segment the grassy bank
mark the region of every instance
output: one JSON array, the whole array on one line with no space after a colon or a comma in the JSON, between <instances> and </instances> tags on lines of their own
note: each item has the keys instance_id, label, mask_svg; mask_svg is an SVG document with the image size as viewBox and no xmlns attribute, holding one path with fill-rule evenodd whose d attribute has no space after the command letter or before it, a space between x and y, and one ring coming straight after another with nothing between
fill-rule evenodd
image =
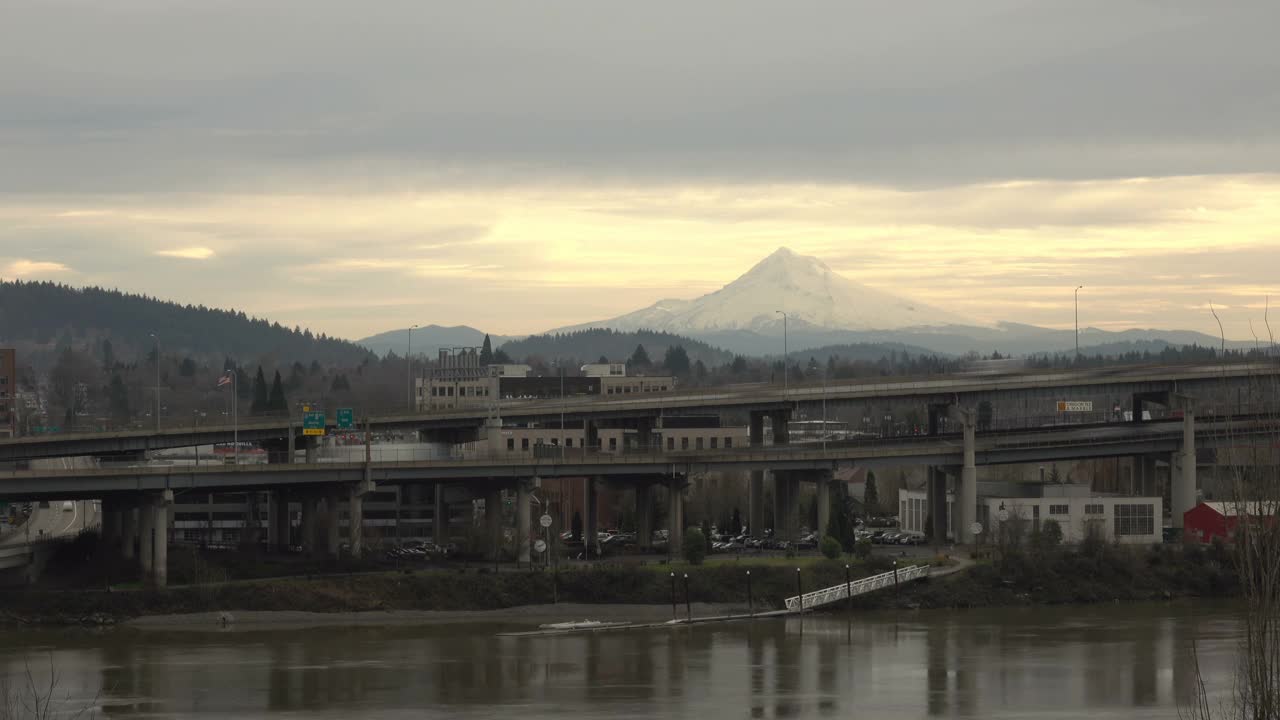
<instances>
[{"instance_id":1,"label":"grassy bank","mask_svg":"<svg viewBox=\"0 0 1280 720\"><path fill-rule=\"evenodd\" d=\"M390 610L483 610L559 602L607 604L664 604L672 602L671 572L677 572L676 597L682 605L686 599L684 574L688 573L688 594L693 602L743 605L748 603L748 569L753 603L758 608L779 608L797 589L795 566L753 565L746 563L668 567L603 564L553 572L543 570L494 572L486 567L333 575L214 583L171 588L162 592L141 589L85 590L11 590L0 593L0 618L13 622L96 623L147 615L221 611L273 611L344 612ZM825 561L804 563L798 577L805 591L845 581L845 561ZM854 563L853 579L880 572L880 563Z\"/></svg>"},{"instance_id":2,"label":"grassy bank","mask_svg":"<svg viewBox=\"0 0 1280 720\"><path fill-rule=\"evenodd\" d=\"M0 622L101 623L148 615L224 611L301 611L314 612L486 610L559 602L593 604L666 604L671 602L673 571L677 603L685 603L685 573L691 602L747 606L749 570L752 601L757 609L777 609L797 591L797 571L804 592L844 582L846 560L813 559L755 563L749 559L715 562L699 566L671 565L600 564L553 571L497 571L484 567L334 574L226 582L220 573L194 572L195 583L158 592L139 588L11 590L0 592ZM1128 548L1094 542L1077 548L1051 547L1000 552L953 576L912 583L855 600L857 608L951 608L1155 600L1179 597L1231 597L1239 591L1236 576L1227 551L1219 546ZM892 561L881 556L851 563L853 580L890 569Z\"/></svg>"},{"instance_id":3,"label":"grassy bank","mask_svg":"<svg viewBox=\"0 0 1280 720\"><path fill-rule=\"evenodd\" d=\"M956 608L1052 604L1083 604L1103 602L1136 602L1188 597L1235 597L1239 592L1238 577L1227 550L1221 546L1182 546L1164 545L1136 548L1088 542L1080 547L1023 550L998 554L955 576L905 585L899 594L883 594L857 599L857 608Z\"/></svg>"}]
</instances>

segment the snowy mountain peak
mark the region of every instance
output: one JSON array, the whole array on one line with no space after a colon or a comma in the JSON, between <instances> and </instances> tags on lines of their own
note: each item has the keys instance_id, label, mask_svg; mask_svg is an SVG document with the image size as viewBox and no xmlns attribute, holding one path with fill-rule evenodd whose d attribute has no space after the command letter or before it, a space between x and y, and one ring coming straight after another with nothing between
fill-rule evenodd
<instances>
[{"instance_id":1,"label":"snowy mountain peak","mask_svg":"<svg viewBox=\"0 0 1280 720\"><path fill-rule=\"evenodd\" d=\"M740 277L717 291L693 300L663 300L650 307L613 319L565 329L570 330L592 327L608 327L620 330L651 329L683 334L744 330L773 334L781 332L783 312L792 328L806 325L828 330L883 330L973 323L951 313L871 288L839 275L818 258L799 254L783 246L758 263Z\"/></svg>"}]
</instances>

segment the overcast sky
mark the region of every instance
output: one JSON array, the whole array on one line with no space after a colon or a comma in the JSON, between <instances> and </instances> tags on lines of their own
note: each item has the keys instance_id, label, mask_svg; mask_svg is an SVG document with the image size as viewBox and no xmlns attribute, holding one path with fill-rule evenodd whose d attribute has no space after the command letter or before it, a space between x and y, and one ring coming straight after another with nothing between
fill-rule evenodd
<instances>
[{"instance_id":1,"label":"overcast sky","mask_svg":"<svg viewBox=\"0 0 1280 720\"><path fill-rule=\"evenodd\" d=\"M1170 327L1216 331L1208 303L1218 308L1232 338L1248 339L1261 326L1264 297L1280 301L1280 57L1274 45L1280 5L1272 0L857 2L377 2L2 2L0 6L0 277L105 285L181 301L226 306L352 338L411 324L468 324L497 333L524 333L621 314L666 297L692 297L727 283L780 245L820 257L848 277L974 317L1070 327L1072 288L1081 283L1081 324L1105 328Z\"/></svg>"}]
</instances>

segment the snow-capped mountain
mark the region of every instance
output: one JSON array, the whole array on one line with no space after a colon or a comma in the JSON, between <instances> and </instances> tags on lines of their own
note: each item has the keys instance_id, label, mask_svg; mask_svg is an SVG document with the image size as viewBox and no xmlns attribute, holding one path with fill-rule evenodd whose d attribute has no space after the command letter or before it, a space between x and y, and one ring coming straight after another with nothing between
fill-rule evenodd
<instances>
[{"instance_id":1,"label":"snow-capped mountain","mask_svg":"<svg viewBox=\"0 0 1280 720\"><path fill-rule=\"evenodd\" d=\"M644 329L691 335L737 331L747 331L769 335L781 333L783 322L779 310L786 312L790 330L804 329L847 331L885 330L978 324L947 311L872 288L839 275L818 258L800 255L787 248L780 248L740 277L719 290L692 300L662 300L647 308L615 318L561 329L560 332L600 327L626 331Z\"/></svg>"}]
</instances>

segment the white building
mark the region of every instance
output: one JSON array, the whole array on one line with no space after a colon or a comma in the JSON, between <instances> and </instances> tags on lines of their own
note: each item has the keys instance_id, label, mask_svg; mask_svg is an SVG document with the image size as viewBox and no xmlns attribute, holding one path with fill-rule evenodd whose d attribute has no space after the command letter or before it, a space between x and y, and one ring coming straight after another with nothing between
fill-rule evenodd
<instances>
[{"instance_id":1,"label":"white building","mask_svg":"<svg viewBox=\"0 0 1280 720\"><path fill-rule=\"evenodd\" d=\"M1149 544L1162 542L1163 499L1156 497L1102 496L1091 494L1088 485L1032 485L1031 489L1039 491L1037 496L979 495L977 517L987 539L996 537L1003 523L1010 523L1028 533L1040 528L1049 520L1055 521L1062 530L1064 543L1077 543L1093 532L1105 540L1128 544ZM904 531L924 533L929 512L926 492L918 490L904 490L899 492L899 513L900 525ZM948 535L953 533L951 522L954 496L948 492Z\"/></svg>"}]
</instances>

